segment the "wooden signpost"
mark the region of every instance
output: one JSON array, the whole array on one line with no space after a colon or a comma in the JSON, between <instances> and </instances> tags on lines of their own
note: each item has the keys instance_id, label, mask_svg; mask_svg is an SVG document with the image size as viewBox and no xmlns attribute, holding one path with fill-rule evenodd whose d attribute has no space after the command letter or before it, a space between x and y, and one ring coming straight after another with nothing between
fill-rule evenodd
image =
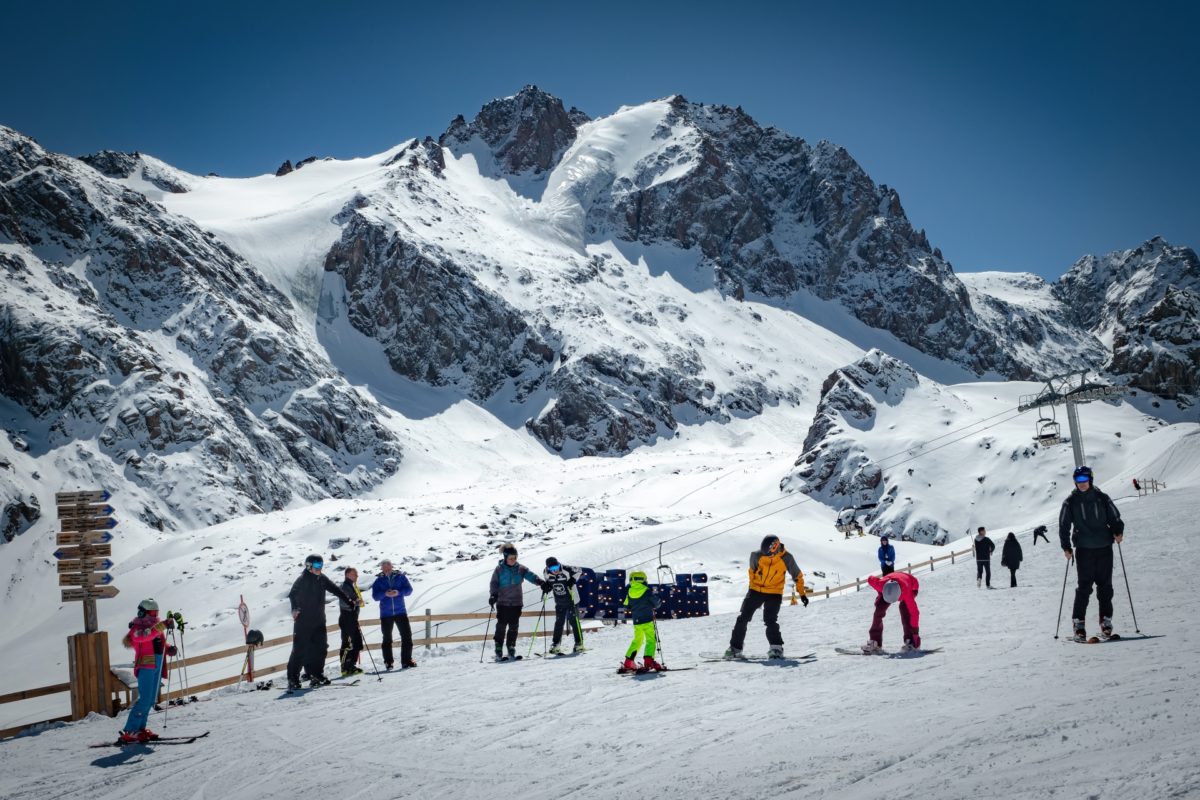
<instances>
[{"instance_id":1,"label":"wooden signpost","mask_svg":"<svg viewBox=\"0 0 1200 800\"><path fill-rule=\"evenodd\" d=\"M108 651L107 633L99 630L96 600L115 597L119 591L112 583L111 532L118 522L111 516L116 510L105 502L111 497L106 490L78 492L58 492L55 497L60 530L55 536L58 581L63 602L83 602L85 632L69 637L69 660L73 719L80 719L93 711L111 715L113 711L110 701L112 690Z\"/></svg>"}]
</instances>

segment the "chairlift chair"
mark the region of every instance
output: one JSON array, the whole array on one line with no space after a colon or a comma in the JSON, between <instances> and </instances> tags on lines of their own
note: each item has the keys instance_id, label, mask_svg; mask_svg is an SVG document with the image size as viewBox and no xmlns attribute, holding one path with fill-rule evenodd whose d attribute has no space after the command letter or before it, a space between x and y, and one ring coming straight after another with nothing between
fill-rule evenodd
<instances>
[{"instance_id":1,"label":"chairlift chair","mask_svg":"<svg viewBox=\"0 0 1200 800\"><path fill-rule=\"evenodd\" d=\"M1036 423L1034 440L1041 446L1049 447L1062 442L1061 428L1055 417L1054 406L1039 407L1039 417ZM1047 417L1046 408L1050 409Z\"/></svg>"}]
</instances>

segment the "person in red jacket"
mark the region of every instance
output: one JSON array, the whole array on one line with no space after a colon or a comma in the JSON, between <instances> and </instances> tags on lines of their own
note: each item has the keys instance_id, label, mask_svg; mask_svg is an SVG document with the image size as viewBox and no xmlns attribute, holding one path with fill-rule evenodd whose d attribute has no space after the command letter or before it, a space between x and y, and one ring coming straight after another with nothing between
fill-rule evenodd
<instances>
[{"instance_id":1,"label":"person in red jacket","mask_svg":"<svg viewBox=\"0 0 1200 800\"><path fill-rule=\"evenodd\" d=\"M138 699L131 709L125 728L119 733L118 744L146 743L160 738L146 727L149 714L157 699L162 678L166 675L166 657L175 655L175 646L167 644L165 631L174 627L174 620L169 617L163 621L158 619L159 605L151 598L147 598L139 604L136 617L129 624L129 631L123 639L123 645L134 649L134 673L138 686Z\"/></svg>"},{"instance_id":2,"label":"person in red jacket","mask_svg":"<svg viewBox=\"0 0 1200 800\"><path fill-rule=\"evenodd\" d=\"M919 582L915 576L905 572L896 572L883 576L872 576L868 578L869 585L877 591L873 621L869 633L869 640L862 648L863 652L868 654L882 652L883 621L889 607L893 603L900 601L899 611L903 630L905 652L920 649L921 643L919 632L919 611L916 600L919 589Z\"/></svg>"}]
</instances>

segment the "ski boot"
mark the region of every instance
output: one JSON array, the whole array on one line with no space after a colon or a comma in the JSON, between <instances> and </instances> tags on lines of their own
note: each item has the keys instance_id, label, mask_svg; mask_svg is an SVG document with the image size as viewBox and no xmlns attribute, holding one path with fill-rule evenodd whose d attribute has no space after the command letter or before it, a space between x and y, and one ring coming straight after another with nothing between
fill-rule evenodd
<instances>
[{"instance_id":1,"label":"ski boot","mask_svg":"<svg viewBox=\"0 0 1200 800\"><path fill-rule=\"evenodd\" d=\"M303 688L301 683L299 680L295 680L289 679L287 685L287 691L290 693L299 690Z\"/></svg>"},{"instance_id":2,"label":"ski boot","mask_svg":"<svg viewBox=\"0 0 1200 800\"><path fill-rule=\"evenodd\" d=\"M330 685L331 680L322 674L320 674L310 678L309 684L311 688L316 688L322 686Z\"/></svg>"},{"instance_id":3,"label":"ski boot","mask_svg":"<svg viewBox=\"0 0 1200 800\"><path fill-rule=\"evenodd\" d=\"M768 649L767 656L768 659L782 659L784 656L784 650L782 646L772 646Z\"/></svg>"},{"instance_id":4,"label":"ski boot","mask_svg":"<svg viewBox=\"0 0 1200 800\"><path fill-rule=\"evenodd\" d=\"M518 657L516 653L515 647L508 647L508 660L513 661L518 660Z\"/></svg>"},{"instance_id":5,"label":"ski boot","mask_svg":"<svg viewBox=\"0 0 1200 800\"><path fill-rule=\"evenodd\" d=\"M402 663L402 669L409 669L417 667L417 663L414 660L410 659Z\"/></svg>"},{"instance_id":6,"label":"ski boot","mask_svg":"<svg viewBox=\"0 0 1200 800\"><path fill-rule=\"evenodd\" d=\"M360 674L364 671L359 668L353 667L349 669L345 669L341 671L341 678L350 677L354 675Z\"/></svg>"},{"instance_id":7,"label":"ski boot","mask_svg":"<svg viewBox=\"0 0 1200 800\"><path fill-rule=\"evenodd\" d=\"M724 654L724 658L731 660L743 658L743 651L739 648L729 647Z\"/></svg>"},{"instance_id":8,"label":"ski boot","mask_svg":"<svg viewBox=\"0 0 1200 800\"><path fill-rule=\"evenodd\" d=\"M645 656L643 660L642 672L660 672L666 670L665 666L655 660L653 657Z\"/></svg>"},{"instance_id":9,"label":"ski boot","mask_svg":"<svg viewBox=\"0 0 1200 800\"><path fill-rule=\"evenodd\" d=\"M159 735L147 729L143 729L137 732L137 739L139 743L147 743L160 739Z\"/></svg>"},{"instance_id":10,"label":"ski boot","mask_svg":"<svg viewBox=\"0 0 1200 800\"><path fill-rule=\"evenodd\" d=\"M574 645L572 652L572 654L578 654L582 653L586 651L586 649L582 643L579 643Z\"/></svg>"},{"instance_id":11,"label":"ski boot","mask_svg":"<svg viewBox=\"0 0 1200 800\"><path fill-rule=\"evenodd\" d=\"M1113 637L1113 626L1111 617L1102 617L1100 623L1100 631L1102 638L1107 639Z\"/></svg>"},{"instance_id":12,"label":"ski boot","mask_svg":"<svg viewBox=\"0 0 1200 800\"><path fill-rule=\"evenodd\" d=\"M632 656L626 656L621 666L618 671L620 673L635 672L638 670L638 666Z\"/></svg>"},{"instance_id":13,"label":"ski boot","mask_svg":"<svg viewBox=\"0 0 1200 800\"><path fill-rule=\"evenodd\" d=\"M874 655L882 652L882 647L880 643L870 639L866 644L862 645L862 652L866 655Z\"/></svg>"},{"instance_id":14,"label":"ski boot","mask_svg":"<svg viewBox=\"0 0 1200 800\"><path fill-rule=\"evenodd\" d=\"M549 649L549 653L553 655L562 655L563 653L560 645L556 643L552 645Z\"/></svg>"},{"instance_id":15,"label":"ski boot","mask_svg":"<svg viewBox=\"0 0 1200 800\"><path fill-rule=\"evenodd\" d=\"M911 639L906 639L903 644L901 648L901 653L910 653L918 650L918 648Z\"/></svg>"},{"instance_id":16,"label":"ski boot","mask_svg":"<svg viewBox=\"0 0 1200 800\"><path fill-rule=\"evenodd\" d=\"M117 742L118 745L122 745L135 744L139 743L138 732L131 732L122 730L119 734Z\"/></svg>"},{"instance_id":17,"label":"ski boot","mask_svg":"<svg viewBox=\"0 0 1200 800\"><path fill-rule=\"evenodd\" d=\"M1086 633L1084 620L1073 619L1073 641L1078 642L1086 642L1088 637Z\"/></svg>"}]
</instances>

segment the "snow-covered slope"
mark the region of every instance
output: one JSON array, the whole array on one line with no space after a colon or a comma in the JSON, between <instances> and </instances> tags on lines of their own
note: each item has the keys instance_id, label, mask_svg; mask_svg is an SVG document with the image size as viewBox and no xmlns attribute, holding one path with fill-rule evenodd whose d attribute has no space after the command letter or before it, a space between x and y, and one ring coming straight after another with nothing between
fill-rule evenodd
<instances>
[{"instance_id":1,"label":"snow-covered slope","mask_svg":"<svg viewBox=\"0 0 1200 800\"><path fill-rule=\"evenodd\" d=\"M630 678L612 674L631 632L627 625L590 636L591 653L575 658L480 665L478 647L466 645L431 654L418 650L419 669L286 699L279 691L219 692L211 700L151 716L151 727L173 735L211 730L209 737L191 745L119 752L84 747L113 737L119 722L98 717L0 744L0 793L7 797L70 796L138 798L160 795L166 780L200 797L249 798L344 792L348 782L374 791L403 782L403 793L427 797L597 797L621 794L754 798L772 795L852 798L1073 797L1188 797L1200 790L1194 755L1200 744L1200 704L1191 688L1200 676L1194 655L1196 634L1186 597L1192 593L1191 544L1177 532L1189 528L1200 493L1195 486L1119 503L1129 528L1123 551L1139 628L1150 637L1086 647L1053 638L1064 560L1055 545L1032 547L1026 533L1018 588L977 589L969 560L921 574L921 629L926 645L943 651L908 660L838 656L832 648L863 642L873 609L869 591L783 609L781 621L788 654L817 653L816 663L699 663L695 670ZM696 666L698 652L723 648L734 618L728 615L661 623L662 657L670 667ZM1122 582L1115 614L1120 633L1137 637ZM895 610L886 619L884 643L892 649L900 642ZM756 623L747 640L752 650L766 647ZM401 737L400 762L387 743Z\"/></svg>"}]
</instances>

